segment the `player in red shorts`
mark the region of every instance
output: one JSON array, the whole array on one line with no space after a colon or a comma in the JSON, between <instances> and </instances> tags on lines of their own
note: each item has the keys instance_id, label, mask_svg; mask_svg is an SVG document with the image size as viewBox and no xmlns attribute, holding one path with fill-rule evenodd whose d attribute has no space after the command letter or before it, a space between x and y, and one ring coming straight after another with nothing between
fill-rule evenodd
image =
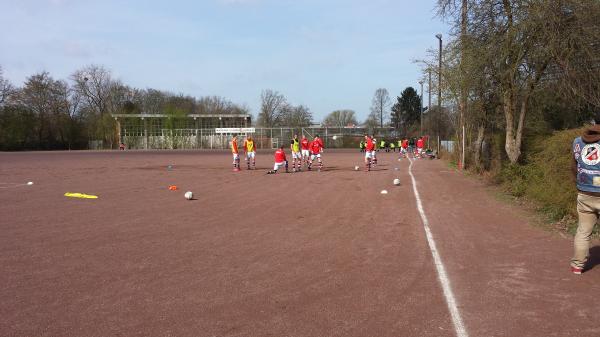
<instances>
[{"instance_id":1,"label":"player in red shorts","mask_svg":"<svg viewBox=\"0 0 600 337\"><path fill-rule=\"evenodd\" d=\"M321 157L323 146L322 140L320 139L318 135L316 135L312 142L310 142L309 146L311 153L310 160L308 166L308 170L311 170L312 164L315 158L317 159L319 163L319 167L318 169L320 172L323 167L323 165Z\"/></svg>"},{"instance_id":2,"label":"player in red shorts","mask_svg":"<svg viewBox=\"0 0 600 337\"><path fill-rule=\"evenodd\" d=\"M279 149L277 149L274 155L275 159L275 162L273 170L267 172L267 174L273 174L277 173L278 169L284 166L287 174L288 172L288 162L285 154L284 147L282 144Z\"/></svg>"}]
</instances>

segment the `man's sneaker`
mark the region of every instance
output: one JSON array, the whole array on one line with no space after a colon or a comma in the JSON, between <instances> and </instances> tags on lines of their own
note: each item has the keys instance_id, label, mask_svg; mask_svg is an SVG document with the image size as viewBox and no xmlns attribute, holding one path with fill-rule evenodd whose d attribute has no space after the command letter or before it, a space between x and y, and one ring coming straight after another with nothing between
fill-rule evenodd
<instances>
[{"instance_id":1,"label":"man's sneaker","mask_svg":"<svg viewBox=\"0 0 600 337\"><path fill-rule=\"evenodd\" d=\"M571 266L571 271L572 273L577 275L581 275L583 271L583 268L582 268Z\"/></svg>"}]
</instances>

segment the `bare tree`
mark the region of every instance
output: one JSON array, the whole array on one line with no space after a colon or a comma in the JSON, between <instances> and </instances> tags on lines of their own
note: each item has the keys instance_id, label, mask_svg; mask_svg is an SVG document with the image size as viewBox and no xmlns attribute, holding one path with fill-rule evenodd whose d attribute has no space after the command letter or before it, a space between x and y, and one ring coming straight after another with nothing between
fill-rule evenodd
<instances>
[{"instance_id":1,"label":"bare tree","mask_svg":"<svg viewBox=\"0 0 600 337\"><path fill-rule=\"evenodd\" d=\"M3 73L1 65L0 68L0 107L2 107L8 100L10 96L14 91L14 89L9 81L3 77Z\"/></svg>"},{"instance_id":2,"label":"bare tree","mask_svg":"<svg viewBox=\"0 0 600 337\"><path fill-rule=\"evenodd\" d=\"M379 116L375 115L377 114L373 112L371 112L364 122L362 124L364 128L370 129L370 132L372 132L374 128L378 127L379 125Z\"/></svg>"},{"instance_id":3,"label":"bare tree","mask_svg":"<svg viewBox=\"0 0 600 337\"><path fill-rule=\"evenodd\" d=\"M84 99L87 106L101 116L109 112L108 109L110 105L110 98L112 87L114 84L110 72L101 66L95 65L91 65L76 71L71 77L74 83L74 88Z\"/></svg>"},{"instance_id":4,"label":"bare tree","mask_svg":"<svg viewBox=\"0 0 600 337\"><path fill-rule=\"evenodd\" d=\"M487 131L505 129L505 151L513 164L519 160L527 121L544 114L543 105L548 103L548 96L556 102L563 101L562 97L573 97L567 108L571 113L559 112L564 119L577 120L590 114L576 112L584 106L588 111L600 103L600 62L600 46L597 42L600 38L600 2L583 0L536 1L506 0L438 0L439 15L450 20L453 27L451 33L454 38L447 43L443 68L445 100L459 107L459 118L453 118L457 127L466 126L467 134L475 138L472 144L473 164L481 168L481 152ZM461 133L455 135L461 140Z\"/></svg>"},{"instance_id":5,"label":"bare tree","mask_svg":"<svg viewBox=\"0 0 600 337\"><path fill-rule=\"evenodd\" d=\"M564 14L546 21L543 33L547 35L551 53L556 62L549 68L550 77L557 79L563 90L565 95L573 95L582 100L587 104L600 109L600 43L600 23L600 2L596 1L576 0L564 0L554 4L556 12Z\"/></svg>"},{"instance_id":6,"label":"bare tree","mask_svg":"<svg viewBox=\"0 0 600 337\"><path fill-rule=\"evenodd\" d=\"M309 108L302 105L294 106L287 104L281 110L278 123L282 126L293 127L304 127L312 125L312 114Z\"/></svg>"},{"instance_id":7,"label":"bare tree","mask_svg":"<svg viewBox=\"0 0 600 337\"><path fill-rule=\"evenodd\" d=\"M266 127L271 127L276 126L280 117L282 109L286 106L287 102L284 96L278 92L268 89L261 92L261 110L258 117L258 125Z\"/></svg>"},{"instance_id":8,"label":"bare tree","mask_svg":"<svg viewBox=\"0 0 600 337\"><path fill-rule=\"evenodd\" d=\"M114 121L111 114L116 113L121 111L126 100L126 96L128 93L128 88L118 81L113 80L110 72L101 66L95 65L91 65L77 71L70 77L74 83L74 88L83 100L85 110L93 113L89 116L93 131L95 137L99 137L103 142L103 147L105 143L112 148L116 138L114 125Z\"/></svg>"},{"instance_id":9,"label":"bare tree","mask_svg":"<svg viewBox=\"0 0 600 337\"><path fill-rule=\"evenodd\" d=\"M141 110L145 113L152 114L159 114L164 112L164 107L166 103L167 98L169 94L165 92L156 89L148 88L141 93L140 102L141 106Z\"/></svg>"},{"instance_id":10,"label":"bare tree","mask_svg":"<svg viewBox=\"0 0 600 337\"><path fill-rule=\"evenodd\" d=\"M383 88L378 88L375 92L374 96L372 100L371 112L374 116L378 117L379 121L380 127L383 127L384 121L384 117L388 115L387 111L390 104L390 98L387 89Z\"/></svg>"},{"instance_id":11,"label":"bare tree","mask_svg":"<svg viewBox=\"0 0 600 337\"><path fill-rule=\"evenodd\" d=\"M37 130L38 141L40 145L52 146L58 139L64 143L65 139L64 129L60 126L64 124L64 118L70 118L69 111L68 87L65 81L54 80L47 72L44 72L30 76L27 80L22 90L20 90L17 96L17 100L19 104L35 114L38 120Z\"/></svg>"},{"instance_id":12,"label":"bare tree","mask_svg":"<svg viewBox=\"0 0 600 337\"><path fill-rule=\"evenodd\" d=\"M350 125L354 125L358 124L355 111L346 109L342 110L336 110L327 115L323 121L323 125L329 127L345 127Z\"/></svg>"}]
</instances>

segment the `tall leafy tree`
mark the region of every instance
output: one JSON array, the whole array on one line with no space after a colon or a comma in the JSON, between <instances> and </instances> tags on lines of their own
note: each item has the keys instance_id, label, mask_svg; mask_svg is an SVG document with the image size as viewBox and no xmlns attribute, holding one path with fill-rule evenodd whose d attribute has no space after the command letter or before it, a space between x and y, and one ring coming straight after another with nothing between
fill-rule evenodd
<instances>
[{"instance_id":1,"label":"tall leafy tree","mask_svg":"<svg viewBox=\"0 0 600 337\"><path fill-rule=\"evenodd\" d=\"M411 127L420 122L421 118L421 98L413 87L408 87L402 91L401 96L397 96L397 102L393 105L391 117L392 125L397 129L402 129L405 133Z\"/></svg>"}]
</instances>

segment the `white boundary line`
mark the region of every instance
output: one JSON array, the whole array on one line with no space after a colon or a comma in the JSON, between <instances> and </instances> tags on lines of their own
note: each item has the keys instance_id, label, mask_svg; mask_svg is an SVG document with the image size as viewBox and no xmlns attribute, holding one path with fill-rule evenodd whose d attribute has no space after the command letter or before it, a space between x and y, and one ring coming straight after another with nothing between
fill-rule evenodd
<instances>
[{"instance_id":1,"label":"white boundary line","mask_svg":"<svg viewBox=\"0 0 600 337\"><path fill-rule=\"evenodd\" d=\"M13 188L24 186L28 186L28 184L26 183L8 183L0 182L0 189L4 189Z\"/></svg>"},{"instance_id":2,"label":"white boundary line","mask_svg":"<svg viewBox=\"0 0 600 337\"><path fill-rule=\"evenodd\" d=\"M408 169L412 182L413 190L417 203L417 207L421 217L429 247L432 255L437 272L439 280L442 286L443 291L454 326L457 337L468 337L468 334L466 330L457 306L457 303L451 288L450 281L446 273L445 269L438 251L430 229L428 220L425 214L416 184L416 180L412 172L413 161L409 157L410 164Z\"/></svg>"}]
</instances>

